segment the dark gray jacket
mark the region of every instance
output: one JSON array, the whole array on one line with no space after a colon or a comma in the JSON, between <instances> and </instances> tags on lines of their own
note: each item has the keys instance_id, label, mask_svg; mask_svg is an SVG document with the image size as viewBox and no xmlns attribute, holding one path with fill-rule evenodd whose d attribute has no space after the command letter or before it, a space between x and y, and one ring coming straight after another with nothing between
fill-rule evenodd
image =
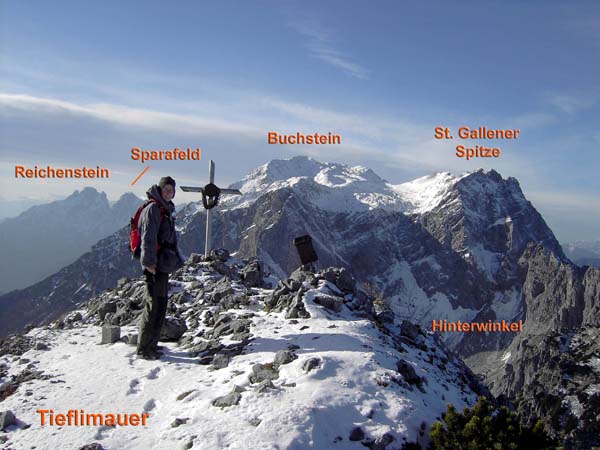
<instances>
[{"instance_id":1,"label":"dark gray jacket","mask_svg":"<svg viewBox=\"0 0 600 450\"><path fill-rule=\"evenodd\" d=\"M177 248L177 239L173 215L175 207L173 202L166 203L160 194L160 190L157 185L153 185L147 192L148 198L156 200L164 209L165 213L161 222L161 217L160 206L153 202L146 206L140 215L138 225L141 241L141 251L140 260L143 268L146 267L156 266L157 271L169 273L173 272L183 265L183 261ZM157 251L157 244L160 244L160 250Z\"/></svg>"}]
</instances>

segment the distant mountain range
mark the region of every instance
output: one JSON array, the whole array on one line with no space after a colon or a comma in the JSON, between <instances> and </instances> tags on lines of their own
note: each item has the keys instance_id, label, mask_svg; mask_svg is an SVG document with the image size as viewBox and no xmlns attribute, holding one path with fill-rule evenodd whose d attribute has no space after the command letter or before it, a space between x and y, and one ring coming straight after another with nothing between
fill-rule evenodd
<instances>
[{"instance_id":1,"label":"distant mountain range","mask_svg":"<svg viewBox=\"0 0 600 450\"><path fill-rule=\"evenodd\" d=\"M5 293L12 290L29 286L56 272L74 261L90 249L92 245L125 226L141 202L139 198L132 193L127 193L111 206L105 194L89 187L76 192L65 199L46 204L34 206L14 218L6 219L0 223L0 246L3 250L4 257L0 259L0 291Z\"/></svg>"},{"instance_id":2,"label":"distant mountain range","mask_svg":"<svg viewBox=\"0 0 600 450\"><path fill-rule=\"evenodd\" d=\"M600 268L600 240L594 241L579 241L571 242L565 245L564 248L566 254L572 261L581 266L586 265Z\"/></svg>"},{"instance_id":3,"label":"distant mountain range","mask_svg":"<svg viewBox=\"0 0 600 450\"><path fill-rule=\"evenodd\" d=\"M474 371L484 376L493 393L511 399L527 417L543 416L551 433L580 442L579 449L594 440L581 428L600 402L600 385L588 392L586 383L596 375L595 360L582 359L582 351L589 350L600 326L600 269L573 265L540 214L525 197L516 178L504 178L495 171L480 170L456 176L444 172L393 186L366 167L319 162L302 156L286 160L272 160L230 187L240 189L243 195L224 198L213 216L212 248L226 248L238 258L259 257L266 270L282 278L301 265L292 239L309 233L319 258L318 267L344 267L350 271L361 286L368 282L370 292L381 298L391 320L398 322L408 319L430 330L432 320L475 322L523 320L523 333L441 333L444 343L463 357ZM0 297L0 329L4 333L19 331L27 322L47 321L75 307L106 288L114 288L119 277L139 275L139 266L127 252L127 227L99 242L79 260L36 285ZM177 222L183 253L203 253L206 214L200 203L191 203L180 209ZM587 375L572 385L563 386L564 380L573 380L580 367ZM554 415L576 425L564 431ZM565 394L574 398L567 406L559 401ZM565 351L564 358L558 354L553 342Z\"/></svg>"}]
</instances>

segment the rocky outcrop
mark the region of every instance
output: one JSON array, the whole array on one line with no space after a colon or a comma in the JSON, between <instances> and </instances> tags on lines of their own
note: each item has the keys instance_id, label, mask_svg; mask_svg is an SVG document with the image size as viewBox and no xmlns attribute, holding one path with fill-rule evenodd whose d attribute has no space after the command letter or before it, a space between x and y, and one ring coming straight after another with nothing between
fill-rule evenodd
<instances>
[{"instance_id":1,"label":"rocky outcrop","mask_svg":"<svg viewBox=\"0 0 600 450\"><path fill-rule=\"evenodd\" d=\"M548 431L563 440L564 448L583 449L600 444L600 328L600 269L578 267L559 259L540 245L530 245L519 261L521 272L526 313L523 330L506 350L503 365L487 377L493 393L511 400L524 418L542 417Z\"/></svg>"}]
</instances>

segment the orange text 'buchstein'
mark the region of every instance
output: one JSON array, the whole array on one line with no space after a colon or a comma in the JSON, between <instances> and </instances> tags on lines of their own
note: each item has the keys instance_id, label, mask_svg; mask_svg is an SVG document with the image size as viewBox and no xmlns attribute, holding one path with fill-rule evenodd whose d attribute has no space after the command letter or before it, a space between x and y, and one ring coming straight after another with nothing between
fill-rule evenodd
<instances>
[{"instance_id":1,"label":"orange text 'buchstein'","mask_svg":"<svg viewBox=\"0 0 600 450\"><path fill-rule=\"evenodd\" d=\"M270 131L268 134L268 144L304 144L308 145L317 144L341 144L341 135L332 133L324 134L315 133L313 134L304 134L300 132L293 134L286 135L280 134L274 131Z\"/></svg>"}]
</instances>

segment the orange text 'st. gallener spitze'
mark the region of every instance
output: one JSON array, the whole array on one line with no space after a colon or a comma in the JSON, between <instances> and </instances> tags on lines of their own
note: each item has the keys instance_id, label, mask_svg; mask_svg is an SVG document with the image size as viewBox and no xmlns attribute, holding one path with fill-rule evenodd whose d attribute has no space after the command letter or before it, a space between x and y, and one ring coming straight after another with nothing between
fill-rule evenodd
<instances>
[{"instance_id":1,"label":"orange text 'st. gallener spitze'","mask_svg":"<svg viewBox=\"0 0 600 450\"><path fill-rule=\"evenodd\" d=\"M474 129L464 126L458 129L458 138L465 140L471 140L475 139L482 140L514 140L518 138L520 133L520 129L490 129L484 126ZM467 146L460 144L455 147L456 151L456 156L468 160L474 158L487 158L491 157L496 158L500 157L502 150L498 147L488 147L483 145ZM455 139L450 128L440 126L435 128L434 133L435 139L442 140L450 140Z\"/></svg>"}]
</instances>

